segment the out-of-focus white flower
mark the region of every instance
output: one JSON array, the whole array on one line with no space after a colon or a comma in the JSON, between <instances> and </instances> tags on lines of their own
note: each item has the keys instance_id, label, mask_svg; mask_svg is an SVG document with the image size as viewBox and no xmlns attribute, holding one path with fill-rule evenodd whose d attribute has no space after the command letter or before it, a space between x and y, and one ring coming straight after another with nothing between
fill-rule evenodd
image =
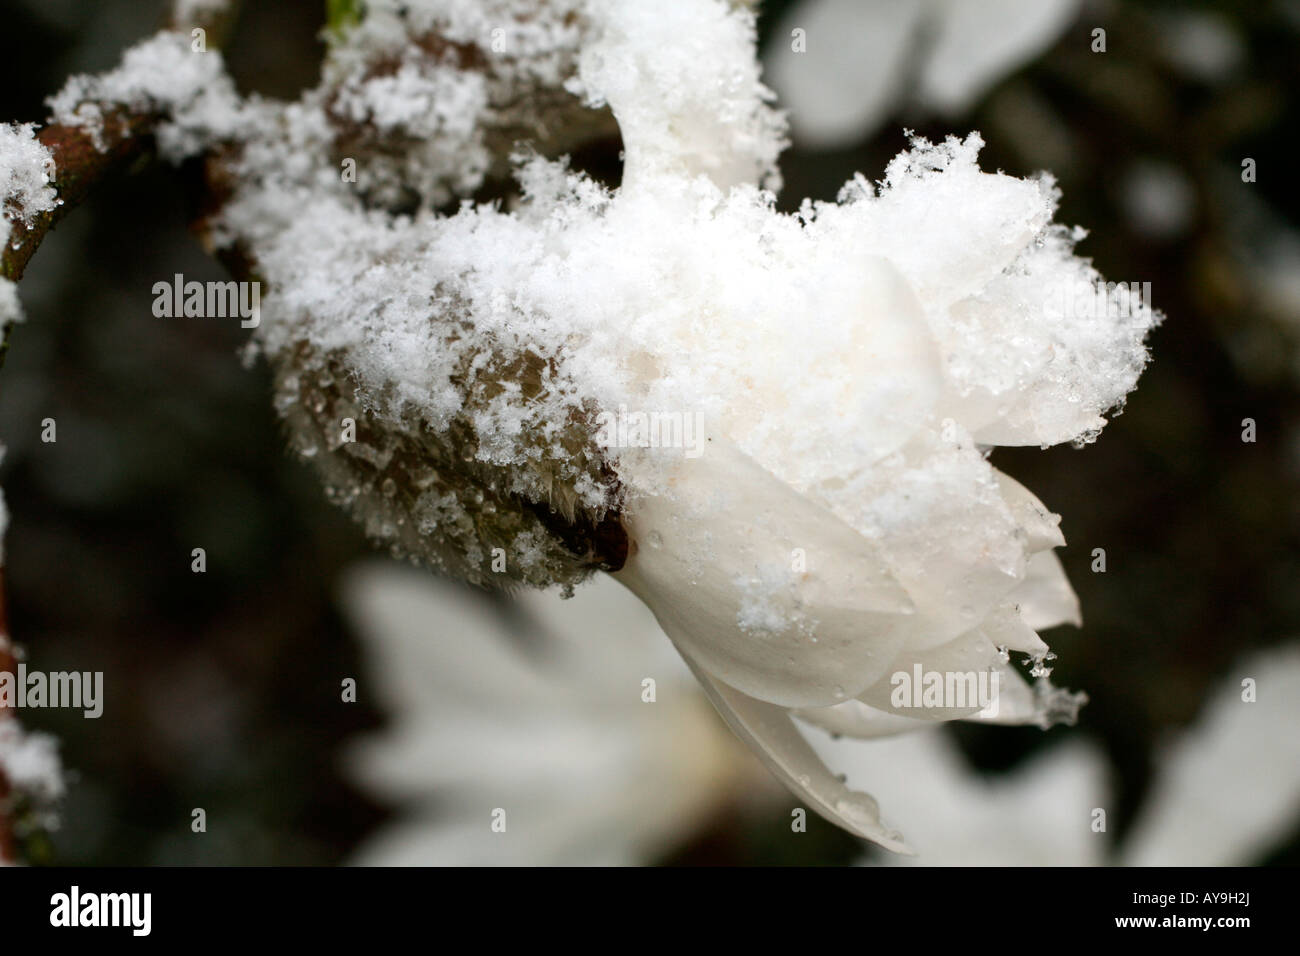
<instances>
[{"instance_id":1,"label":"out-of-focus white flower","mask_svg":"<svg viewBox=\"0 0 1300 956\"><path fill-rule=\"evenodd\" d=\"M27 731L11 714L0 714L0 774L11 789L5 814L12 815L17 805L25 814L17 821L25 836L28 829L35 828L50 830L57 829L60 821L58 807L65 793L66 783L57 739L50 734ZM0 642L7 642L8 637L0 633Z\"/></svg>"},{"instance_id":2,"label":"out-of-focus white flower","mask_svg":"<svg viewBox=\"0 0 1300 956\"><path fill-rule=\"evenodd\" d=\"M524 628L476 594L399 566L375 563L356 568L345 580L346 605L363 639L378 695L395 720L391 729L353 746L348 763L367 788L402 808L403 817L366 842L356 861L376 864L649 863L692 836L722 804L775 807L777 796L721 728L642 606L611 583L597 583L567 602L546 594L524 596ZM837 736L799 720L799 733L834 772L883 799L896 822L915 832L917 856L872 856L870 863L960 866L1231 865L1253 863L1300 820L1300 756L1292 729L1300 718L1300 644L1256 652L1234 666L1200 718L1161 754L1151 790L1121 845L1093 829L1095 811L1111 807L1110 767L1100 749L1078 737L1050 747L1010 773L985 775L972 769L951 739L932 724L879 714L879 732L917 731L870 741ZM641 702L642 679L656 676L656 704ZM507 809L507 831L491 832L491 810ZM1256 680L1257 702L1242 701L1242 679Z\"/></svg>"},{"instance_id":3,"label":"out-of-focus white flower","mask_svg":"<svg viewBox=\"0 0 1300 956\"><path fill-rule=\"evenodd\" d=\"M1123 847L1121 861L1134 866L1234 866L1257 862L1261 854L1294 830L1300 818L1300 659L1300 644L1294 643L1255 652L1231 667L1230 676L1216 691L1193 726L1171 742L1158 760L1155 782Z\"/></svg>"},{"instance_id":4,"label":"out-of-focus white flower","mask_svg":"<svg viewBox=\"0 0 1300 956\"><path fill-rule=\"evenodd\" d=\"M1152 160L1141 160L1132 164L1123 175L1121 186L1122 199L1127 217L1137 231L1152 238L1170 239L1184 234L1191 225L1197 212L1197 196L1195 187L1185 173L1173 164Z\"/></svg>"},{"instance_id":5,"label":"out-of-focus white flower","mask_svg":"<svg viewBox=\"0 0 1300 956\"><path fill-rule=\"evenodd\" d=\"M865 745L810 728L806 735L817 753L853 784L867 786L889 806L895 822L916 832L917 856L885 855L872 862L931 865L1093 866L1109 863L1137 866L1232 866L1253 864L1300 822L1300 744L1294 731L1300 723L1300 643L1255 652L1233 666L1198 720L1160 753L1149 792L1119 847L1106 832L1094 832L1095 811L1111 807L1108 763L1097 747L1079 738L1053 746L1013 771L996 775L974 772L949 737L937 732L910 734ZM1257 701L1244 702L1242 680L1254 679Z\"/></svg>"},{"instance_id":6,"label":"out-of-focus white flower","mask_svg":"<svg viewBox=\"0 0 1300 956\"><path fill-rule=\"evenodd\" d=\"M965 111L990 87L1049 47L1073 21L1081 0L806 0L790 8L774 31L766 62L769 79L789 112L795 141L821 149L849 145L867 136L904 102L951 116Z\"/></svg>"},{"instance_id":7,"label":"out-of-focus white flower","mask_svg":"<svg viewBox=\"0 0 1300 956\"><path fill-rule=\"evenodd\" d=\"M955 743L941 730L922 732L864 744L843 739L836 741L813 729L808 736L819 753L853 783L866 786L890 808L891 820L912 832L916 855L882 854L871 859L889 865L978 866L1092 866L1106 863L1107 839L1091 830L1093 808L1108 807L1107 760L1097 748L1080 739L1053 745L1007 774L983 774L971 768Z\"/></svg>"},{"instance_id":8,"label":"out-of-focus white flower","mask_svg":"<svg viewBox=\"0 0 1300 956\"><path fill-rule=\"evenodd\" d=\"M1245 44L1234 24L1226 17L1214 11L1172 10L1156 12L1156 32L1162 57L1187 74L1206 83L1221 83L1228 79L1246 58Z\"/></svg>"},{"instance_id":9,"label":"out-of-focus white flower","mask_svg":"<svg viewBox=\"0 0 1300 956\"><path fill-rule=\"evenodd\" d=\"M509 614L465 588L402 566L375 563L357 567L343 580L344 603L363 640L372 687L393 721L391 728L354 745L347 760L355 777L378 798L400 806L402 817L372 837L357 853L358 863L389 865L609 865L653 862L690 836L729 801L764 788L766 774L734 743L645 609L612 582L595 583L570 600L535 592L524 594ZM504 810L505 832L493 831L495 810ZM654 680L654 702L643 701L646 680Z\"/></svg>"}]
</instances>

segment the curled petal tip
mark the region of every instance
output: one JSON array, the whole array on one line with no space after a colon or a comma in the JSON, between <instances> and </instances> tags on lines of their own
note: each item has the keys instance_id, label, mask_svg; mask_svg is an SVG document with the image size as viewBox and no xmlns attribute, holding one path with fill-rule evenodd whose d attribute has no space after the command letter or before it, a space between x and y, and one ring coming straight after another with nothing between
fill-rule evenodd
<instances>
[{"instance_id":1,"label":"curled petal tip","mask_svg":"<svg viewBox=\"0 0 1300 956\"><path fill-rule=\"evenodd\" d=\"M887 827L881 820L877 803L870 795L850 789L832 773L800 733L787 710L783 707L750 697L711 677L691 657L682 654L717 710L734 732L751 748L786 787L819 815L847 831L897 853L913 854L900 833Z\"/></svg>"}]
</instances>

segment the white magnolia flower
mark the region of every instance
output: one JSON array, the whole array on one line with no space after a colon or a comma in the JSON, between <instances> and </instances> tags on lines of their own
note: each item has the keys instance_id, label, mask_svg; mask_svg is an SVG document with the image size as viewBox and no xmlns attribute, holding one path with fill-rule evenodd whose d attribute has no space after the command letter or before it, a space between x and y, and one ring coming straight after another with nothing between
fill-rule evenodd
<instances>
[{"instance_id":1,"label":"white magnolia flower","mask_svg":"<svg viewBox=\"0 0 1300 956\"><path fill-rule=\"evenodd\" d=\"M1158 759L1155 782L1122 849L1121 861L1133 866L1237 866L1257 862L1275 843L1293 833L1300 817L1300 681L1300 644L1293 643L1253 652L1228 671L1231 676L1218 687L1193 726L1169 742Z\"/></svg>"},{"instance_id":2,"label":"white magnolia flower","mask_svg":"<svg viewBox=\"0 0 1300 956\"><path fill-rule=\"evenodd\" d=\"M355 777L381 800L402 806L404 816L372 837L357 853L356 863L384 865L569 865L646 863L665 856L729 802L765 792L762 772L732 740L645 609L610 581L583 589L571 601L533 591L523 595L511 616L467 589L409 568L376 563L355 568L343 582L344 603L362 639L373 687L394 722L388 730L355 744L347 760ZM493 831L493 811L504 810L505 832ZM645 701L645 680L654 680L654 702Z\"/></svg>"},{"instance_id":3,"label":"white magnolia flower","mask_svg":"<svg viewBox=\"0 0 1300 956\"><path fill-rule=\"evenodd\" d=\"M986 459L991 446L1089 442L1137 381L1155 314L1125 287L1111 288L1072 248L1084 234L1053 223L1058 194L1048 175L1025 180L979 169L980 135L914 146L891 162L879 186L858 175L834 203L805 201L795 215L775 207L785 124L759 74L752 9L720 0L531 3L527 0L374 0L331 49L320 87L293 104L238 100L215 58L193 66L179 90L158 90L156 76L184 51L176 35L140 45L116 74L73 82L55 101L59 115L94 125L86 95L169 111L168 156L231 138L228 203L209 220L210 238L255 264L265 292L254 344L274 367L276 399L296 449L319 467L329 490L382 543L477 584L579 585L597 569L610 570L649 606L731 724L807 804L855 833L901 849L868 796L849 791L827 771L795 730L790 713L861 736L970 716L1044 724L1072 715L1078 699L1023 680L1007 657L1014 651L1044 675L1048 648L1035 631L1079 619L1077 602L1051 549L1063 544L1056 515ZM624 143L623 183L612 189L541 155L503 152L525 138L555 144L551 130L599 127L612 115ZM898 700L896 674L998 680L987 700ZM520 188L508 201L441 206L512 172ZM340 142L368 153L355 182L339 175ZM601 418L627 409L639 426L611 441ZM450 102L458 110L430 115L419 104Z\"/></svg>"},{"instance_id":4,"label":"white magnolia flower","mask_svg":"<svg viewBox=\"0 0 1300 956\"><path fill-rule=\"evenodd\" d=\"M795 140L810 147L831 148L851 145L873 131L904 103L947 116L964 112L993 85L1050 47L1075 19L1081 0L804 0L788 9L775 29L766 64L771 83L789 110Z\"/></svg>"},{"instance_id":5,"label":"white magnolia flower","mask_svg":"<svg viewBox=\"0 0 1300 956\"><path fill-rule=\"evenodd\" d=\"M699 458L680 460L650 493L628 496L623 519L633 545L618 576L649 605L738 733L753 744L796 794L851 831L900 849L869 798L846 790L804 746L785 711L861 736L873 736L916 721L970 717L982 708L969 702L919 709L895 699L899 674L979 674L998 677L997 721L1042 723L1071 718L1078 701L1044 686L1032 690L1006 660L1007 650L1034 659L1038 673L1049 651L1035 631L1080 620L1077 601L1051 549L1064 543L1055 514L985 459L987 446L1088 440L1103 424L1099 413L1122 398L1146 360L1140 342L1154 316L1136 300L1110 298L1069 252L1069 235L1049 223L1054 200L1050 185L979 172L976 138L935 147L924 144L893 162L880 193L857 182L842 205L819 208L798 230L807 254L793 261L809 288L757 246L753 274L734 251L727 265L767 297L725 343L732 360L711 381L712 393L731 397ZM797 336L790 335L787 309L811 316ZM817 268L821 240L834 268Z\"/></svg>"}]
</instances>

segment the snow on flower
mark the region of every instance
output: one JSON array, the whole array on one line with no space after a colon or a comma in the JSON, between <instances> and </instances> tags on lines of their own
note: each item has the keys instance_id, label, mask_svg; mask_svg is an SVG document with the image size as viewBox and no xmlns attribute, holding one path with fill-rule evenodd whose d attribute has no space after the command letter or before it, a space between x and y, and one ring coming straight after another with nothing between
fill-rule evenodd
<instances>
[{"instance_id":1,"label":"snow on flower","mask_svg":"<svg viewBox=\"0 0 1300 956\"><path fill-rule=\"evenodd\" d=\"M190 59L181 34L163 34L131 51L119 72L75 81L52 102L60 119L95 124L93 99L170 112L160 140L171 158L221 140L230 200L206 222L210 241L249 262L266 289L254 348L269 360L293 447L320 468L328 492L385 545L476 584L572 587L608 570L646 602L729 722L802 800L856 834L902 849L871 799L840 784L797 733L791 713L865 737L962 717L1043 724L1071 718L1081 698L1025 681L1008 655L1017 652L1044 678L1050 651L1035 631L1080 619L1076 600L1052 550L1064 543L1055 514L987 460L991 446L1090 442L1132 388L1147 359L1143 342L1157 315L1123 287L1111 287L1073 248L1084 232L1053 223L1058 193L1049 175L1023 179L979 168L980 135L911 144L876 184L858 175L833 203L805 201L794 215L776 209L784 120L759 77L752 10L723 0L533 4L517 0L376 0L332 44L320 85L293 104L238 98L213 54ZM951 701L919 713L893 698L893 676L910 672L997 676L996 708ZM625 407L648 421L701 420L706 440L698 457L660 442L598 443L596 421ZM568 167L562 130L604 130L616 124L624 146L622 181L616 188Z\"/></svg>"},{"instance_id":2,"label":"snow on flower","mask_svg":"<svg viewBox=\"0 0 1300 956\"><path fill-rule=\"evenodd\" d=\"M347 755L352 773L370 792L404 809L399 820L372 836L358 851L354 862L377 865L608 865L642 863L662 857L683 842L729 802L764 792L760 771L735 745L659 632L651 615L611 581L592 585L567 602L536 591L524 594L511 617L466 588L402 567L376 563L356 567L343 582L344 603L362 639L380 700L395 721L386 731L355 743ZM497 832L491 825L498 809L505 826Z\"/></svg>"}]
</instances>

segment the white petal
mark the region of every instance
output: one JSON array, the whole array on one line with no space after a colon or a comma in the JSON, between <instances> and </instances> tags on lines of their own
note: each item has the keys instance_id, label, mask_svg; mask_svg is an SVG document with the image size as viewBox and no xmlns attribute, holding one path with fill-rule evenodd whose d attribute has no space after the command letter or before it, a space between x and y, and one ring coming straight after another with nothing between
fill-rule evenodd
<instances>
[{"instance_id":1,"label":"white petal","mask_svg":"<svg viewBox=\"0 0 1300 956\"><path fill-rule=\"evenodd\" d=\"M877 802L867 794L851 790L832 774L802 736L785 708L749 697L713 678L687 656L686 660L703 686L709 698L732 729L755 752L786 787L821 816L848 831L898 853L911 853L900 834L881 823Z\"/></svg>"},{"instance_id":2,"label":"white petal","mask_svg":"<svg viewBox=\"0 0 1300 956\"><path fill-rule=\"evenodd\" d=\"M1003 662L993 666L997 678L994 704L985 710L958 718L963 721L1004 726L1035 725L1045 729L1058 723L1073 724L1079 707L1086 701L1086 696L1053 687L1046 678L1030 685L1011 664ZM858 739L875 739L935 728L935 721L876 709L857 699L831 707L799 709L793 712L800 720L833 734Z\"/></svg>"},{"instance_id":3,"label":"white petal","mask_svg":"<svg viewBox=\"0 0 1300 956\"><path fill-rule=\"evenodd\" d=\"M492 832L492 812L499 806L490 799L459 805L453 810L426 807L411 818L388 825L367 839L349 861L351 865L396 867L537 866L613 866L644 865L648 859L635 852L635 840L628 838L627 830L635 827L635 821L626 820L624 829L602 826L603 820L593 818L590 805L575 800L571 805L554 799L524 801L496 798L505 805L507 830Z\"/></svg>"},{"instance_id":4,"label":"white petal","mask_svg":"<svg viewBox=\"0 0 1300 956\"><path fill-rule=\"evenodd\" d=\"M1053 513L1032 493L1017 481L999 470L994 469L1000 493L1010 509L1013 517L1028 537L1027 548L1030 554L1065 545L1066 541L1060 529L1060 516Z\"/></svg>"},{"instance_id":5,"label":"white petal","mask_svg":"<svg viewBox=\"0 0 1300 956\"><path fill-rule=\"evenodd\" d=\"M836 504L853 526L869 529L897 580L905 587L917 610L915 625L907 631L907 646L915 650L942 645L977 627L1023 578L1026 558L1025 537L995 478L997 473L969 439L945 440L943 433L924 432L913 437L900 453L877 463Z\"/></svg>"},{"instance_id":6,"label":"white petal","mask_svg":"<svg viewBox=\"0 0 1300 956\"><path fill-rule=\"evenodd\" d=\"M928 721L944 721L969 716L980 711L984 705L978 701L980 679L983 674L983 688L992 692L991 675L1002 662L999 652L980 629L974 629L940 646L920 650L905 648L892 662L883 678L860 693L857 698L877 710ZM937 673L942 681L949 675L974 675L976 682L974 693L976 699L963 706L918 706L912 702L920 697L922 684L915 687L915 699L908 690L916 684L918 669L922 677ZM966 693L967 687L964 683L961 690Z\"/></svg>"},{"instance_id":7,"label":"white petal","mask_svg":"<svg viewBox=\"0 0 1300 956\"><path fill-rule=\"evenodd\" d=\"M564 600L555 591L525 590L513 599L540 626L545 636L545 646L531 649L539 656L544 656L549 668L564 674L564 682L595 702L613 698L617 707L628 700L628 690L639 687L640 680L653 677L662 688L685 688L695 693L695 681L648 608L624 586L602 573L577 588L573 596Z\"/></svg>"},{"instance_id":8,"label":"white petal","mask_svg":"<svg viewBox=\"0 0 1300 956\"><path fill-rule=\"evenodd\" d=\"M395 712L409 713L477 706L489 711L511 702L552 700L554 685L529 665L524 657L514 652L509 627L482 594L422 570L394 563L374 561L347 570L340 585L343 608L364 641L368 654L367 668L381 701Z\"/></svg>"},{"instance_id":9,"label":"white petal","mask_svg":"<svg viewBox=\"0 0 1300 956\"><path fill-rule=\"evenodd\" d=\"M993 866L1098 865L1104 862L1105 838L1090 831L1090 810L1106 805L1105 758L1096 747L1078 740L1055 746L1005 775L988 776L973 769L949 737L939 730L866 743L830 739L814 730L808 733L809 742L834 770L846 773L850 785L869 785L896 818L906 819L908 831L916 831L916 857L889 856L878 861L887 865Z\"/></svg>"},{"instance_id":10,"label":"white petal","mask_svg":"<svg viewBox=\"0 0 1300 956\"><path fill-rule=\"evenodd\" d=\"M1019 606L1021 618L1028 627L1039 631L1067 623L1081 628L1082 620L1079 601L1058 558L1053 551L1042 551L1032 555L1027 563L1025 580L1008 595L1008 600Z\"/></svg>"},{"instance_id":11,"label":"white petal","mask_svg":"<svg viewBox=\"0 0 1300 956\"><path fill-rule=\"evenodd\" d=\"M893 110L907 78L906 66L927 4L916 0L807 0L791 9L780 21L767 55L766 70L783 106L790 110L795 141L814 148L832 148L850 145L869 135ZM805 30L806 52L794 52L792 30Z\"/></svg>"},{"instance_id":12,"label":"white petal","mask_svg":"<svg viewBox=\"0 0 1300 956\"><path fill-rule=\"evenodd\" d=\"M981 624L980 630L992 645L1012 651L1017 651L1036 659L1042 659L1048 652L1049 648L1024 618L1013 602L992 610Z\"/></svg>"},{"instance_id":13,"label":"white petal","mask_svg":"<svg viewBox=\"0 0 1300 956\"><path fill-rule=\"evenodd\" d=\"M993 85L1047 49L1072 22L1082 0L940 0L935 21L937 31L920 77L918 100L929 108L951 114L967 110Z\"/></svg>"},{"instance_id":14,"label":"white petal","mask_svg":"<svg viewBox=\"0 0 1300 956\"><path fill-rule=\"evenodd\" d=\"M624 568L616 576L646 603L679 649L710 673L750 696L786 706L827 706L852 697L882 676L910 627L911 601L891 575L874 545L826 510L800 495L715 435L700 458L683 462L672 496L647 497L631 503L625 521L635 545Z\"/></svg>"},{"instance_id":15,"label":"white petal","mask_svg":"<svg viewBox=\"0 0 1300 956\"><path fill-rule=\"evenodd\" d=\"M890 736L933 727L933 722L879 710L855 699L829 707L819 708L802 708L792 712L797 718L833 734L862 739Z\"/></svg>"},{"instance_id":16,"label":"white petal","mask_svg":"<svg viewBox=\"0 0 1300 956\"><path fill-rule=\"evenodd\" d=\"M1207 711L1185 735L1160 756L1155 783L1124 845L1124 863L1136 866L1234 866L1254 863L1278 840L1293 832L1300 814L1300 643L1255 653L1232 668L1230 678L1217 689ZM1257 701L1243 702L1241 681L1249 677L1256 681Z\"/></svg>"}]
</instances>

